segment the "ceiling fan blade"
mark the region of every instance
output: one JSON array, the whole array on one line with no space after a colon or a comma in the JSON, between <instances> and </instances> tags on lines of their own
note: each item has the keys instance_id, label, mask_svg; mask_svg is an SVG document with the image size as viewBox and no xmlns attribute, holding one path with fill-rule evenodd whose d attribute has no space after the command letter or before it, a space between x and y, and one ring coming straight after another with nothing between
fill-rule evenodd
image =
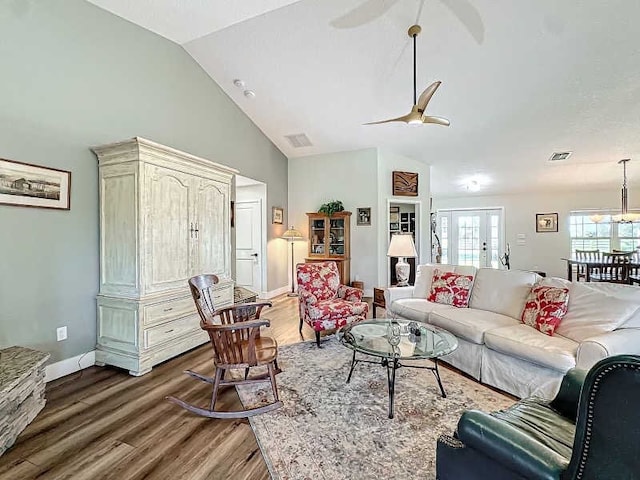
<instances>
[{"instance_id":1,"label":"ceiling fan blade","mask_svg":"<svg viewBox=\"0 0 640 480\"><path fill-rule=\"evenodd\" d=\"M367 0L344 15L335 19L330 22L330 25L336 28L346 29L358 27L372 21L381 16L398 2L400 0Z\"/></svg>"},{"instance_id":2,"label":"ceiling fan blade","mask_svg":"<svg viewBox=\"0 0 640 480\"><path fill-rule=\"evenodd\" d=\"M412 118L410 113L406 115L396 118L390 119L382 121L371 122L363 124L364 125L371 125L388 123L393 122L401 122L408 123L408 121Z\"/></svg>"},{"instance_id":3,"label":"ceiling fan blade","mask_svg":"<svg viewBox=\"0 0 640 480\"><path fill-rule=\"evenodd\" d=\"M431 116L423 116L422 118L422 122L424 123L428 123L441 125L446 126L450 126L450 121L446 119L441 117Z\"/></svg>"},{"instance_id":4,"label":"ceiling fan blade","mask_svg":"<svg viewBox=\"0 0 640 480\"><path fill-rule=\"evenodd\" d=\"M484 39L484 25L479 12L468 0L440 0L458 19L467 29L479 45L482 44Z\"/></svg>"},{"instance_id":5,"label":"ceiling fan blade","mask_svg":"<svg viewBox=\"0 0 640 480\"><path fill-rule=\"evenodd\" d=\"M418 100L417 105L418 109L422 112L424 112L429 102L436 91L442 82L437 80L427 87L421 94Z\"/></svg>"},{"instance_id":6,"label":"ceiling fan blade","mask_svg":"<svg viewBox=\"0 0 640 480\"><path fill-rule=\"evenodd\" d=\"M419 22L423 9L425 1L426 0L420 0L420 5L418 9L418 10L414 24L418 24L421 22Z\"/></svg>"}]
</instances>

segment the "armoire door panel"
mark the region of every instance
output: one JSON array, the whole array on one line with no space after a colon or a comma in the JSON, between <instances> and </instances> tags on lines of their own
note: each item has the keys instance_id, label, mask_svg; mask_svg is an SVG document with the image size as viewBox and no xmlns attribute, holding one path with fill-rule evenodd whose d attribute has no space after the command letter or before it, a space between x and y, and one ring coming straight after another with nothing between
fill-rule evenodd
<instances>
[{"instance_id":1,"label":"armoire door panel","mask_svg":"<svg viewBox=\"0 0 640 480\"><path fill-rule=\"evenodd\" d=\"M138 287L138 257L137 250L138 238L136 226L138 222L137 213L137 175L135 169L119 166L106 167L101 176L101 203L103 207L100 219L102 252L100 269L101 275L100 287L103 294L113 293L136 294Z\"/></svg>"},{"instance_id":2,"label":"armoire door panel","mask_svg":"<svg viewBox=\"0 0 640 480\"><path fill-rule=\"evenodd\" d=\"M176 288L184 287L191 274L191 265L190 260L192 244L195 236L195 225L192 230L193 219L190 195L192 176L171 170L148 165L148 198L146 216L147 240L147 292L154 292Z\"/></svg>"},{"instance_id":3,"label":"armoire door panel","mask_svg":"<svg viewBox=\"0 0 640 480\"><path fill-rule=\"evenodd\" d=\"M196 205L198 232L196 261L194 267L194 274L209 273L230 277L230 266L229 262L230 254L229 186L217 181L202 178L196 191Z\"/></svg>"}]
</instances>

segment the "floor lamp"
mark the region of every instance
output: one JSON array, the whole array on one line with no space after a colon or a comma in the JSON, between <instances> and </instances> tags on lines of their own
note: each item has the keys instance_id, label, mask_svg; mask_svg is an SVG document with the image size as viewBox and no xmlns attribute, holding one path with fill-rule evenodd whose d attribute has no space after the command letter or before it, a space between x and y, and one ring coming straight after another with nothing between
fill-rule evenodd
<instances>
[{"instance_id":1,"label":"floor lamp","mask_svg":"<svg viewBox=\"0 0 640 480\"><path fill-rule=\"evenodd\" d=\"M281 238L285 239L289 241L291 245L291 291L287 296L297 296L294 290L295 281L294 268L294 242L297 240L301 240L303 237L302 233L294 228L292 225L288 230L285 231Z\"/></svg>"}]
</instances>

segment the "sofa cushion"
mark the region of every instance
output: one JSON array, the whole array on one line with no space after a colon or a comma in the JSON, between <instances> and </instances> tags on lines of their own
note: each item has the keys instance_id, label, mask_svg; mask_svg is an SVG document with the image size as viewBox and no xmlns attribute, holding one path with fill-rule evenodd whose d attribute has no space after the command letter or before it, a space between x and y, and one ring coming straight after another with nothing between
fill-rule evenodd
<instances>
[{"instance_id":1,"label":"sofa cushion","mask_svg":"<svg viewBox=\"0 0 640 480\"><path fill-rule=\"evenodd\" d=\"M463 275L452 272L442 272L436 268L434 272L430 294L427 299L432 302L449 305L459 308L466 308L468 305L469 294L473 283L473 276L469 275Z\"/></svg>"},{"instance_id":2,"label":"sofa cushion","mask_svg":"<svg viewBox=\"0 0 640 480\"><path fill-rule=\"evenodd\" d=\"M393 302L390 309L391 313L407 319L429 323L429 314L435 310L446 310L455 308L450 306L427 301L426 299L410 298L402 298Z\"/></svg>"},{"instance_id":3,"label":"sofa cushion","mask_svg":"<svg viewBox=\"0 0 640 480\"><path fill-rule=\"evenodd\" d=\"M532 288L530 293L527 298L521 319L523 323L536 329L541 332L551 336L559 325L562 319L566 313L569 300L569 289L550 286L539 285Z\"/></svg>"},{"instance_id":4,"label":"sofa cushion","mask_svg":"<svg viewBox=\"0 0 640 480\"><path fill-rule=\"evenodd\" d=\"M434 270L436 268L442 272L453 272L464 275L470 275L475 276L477 269L472 266L461 266L445 264L424 264L417 266L417 272L414 287L414 291L413 296L416 298L427 298L430 293Z\"/></svg>"},{"instance_id":5,"label":"sofa cushion","mask_svg":"<svg viewBox=\"0 0 640 480\"><path fill-rule=\"evenodd\" d=\"M509 326L493 329L485 333L484 338L486 347L499 352L522 359L541 366L564 372L571 368L575 367L578 343L570 339L557 335L551 337L523 324Z\"/></svg>"},{"instance_id":6,"label":"sofa cushion","mask_svg":"<svg viewBox=\"0 0 640 480\"><path fill-rule=\"evenodd\" d=\"M431 288L434 270L436 266L432 264L417 265L417 271L414 286L414 291L413 296L416 298L422 298L426 299L429 295ZM442 264L438 264L437 267L441 272L452 272L456 269L454 265Z\"/></svg>"},{"instance_id":7,"label":"sofa cushion","mask_svg":"<svg viewBox=\"0 0 640 480\"><path fill-rule=\"evenodd\" d=\"M569 289L569 301L567 313L555 333L578 341L582 341L588 338L612 331L622 326L634 326L633 321L640 327L640 311L640 289L631 286L600 283L569 282L558 278L551 278L540 281L540 285L564 286Z\"/></svg>"},{"instance_id":8,"label":"sofa cushion","mask_svg":"<svg viewBox=\"0 0 640 480\"><path fill-rule=\"evenodd\" d=\"M492 329L509 325L515 325L519 322L511 317L487 311L474 309L462 309L450 308L445 310L436 310L431 313L430 318L430 323L446 330L458 337L477 344L483 344L485 332Z\"/></svg>"},{"instance_id":9,"label":"sofa cushion","mask_svg":"<svg viewBox=\"0 0 640 480\"><path fill-rule=\"evenodd\" d=\"M524 307L525 301L532 287L540 277L533 272L514 270L501 270L486 268L482 268L477 271L469 305L472 308L486 310L505 315L519 320Z\"/></svg>"}]
</instances>

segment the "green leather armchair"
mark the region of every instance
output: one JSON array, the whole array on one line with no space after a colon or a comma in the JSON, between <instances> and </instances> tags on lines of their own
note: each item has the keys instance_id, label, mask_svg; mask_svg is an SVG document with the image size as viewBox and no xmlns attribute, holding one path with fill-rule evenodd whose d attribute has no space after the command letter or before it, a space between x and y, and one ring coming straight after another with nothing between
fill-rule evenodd
<instances>
[{"instance_id":1,"label":"green leather armchair","mask_svg":"<svg viewBox=\"0 0 640 480\"><path fill-rule=\"evenodd\" d=\"M620 355L601 360L589 372L573 369L566 374L556 397L551 401L534 398L524 398L506 410L490 413L473 410L466 411L459 420L457 431L453 436L443 435L438 439L436 459L437 480L640 480L640 356Z\"/></svg>"}]
</instances>

